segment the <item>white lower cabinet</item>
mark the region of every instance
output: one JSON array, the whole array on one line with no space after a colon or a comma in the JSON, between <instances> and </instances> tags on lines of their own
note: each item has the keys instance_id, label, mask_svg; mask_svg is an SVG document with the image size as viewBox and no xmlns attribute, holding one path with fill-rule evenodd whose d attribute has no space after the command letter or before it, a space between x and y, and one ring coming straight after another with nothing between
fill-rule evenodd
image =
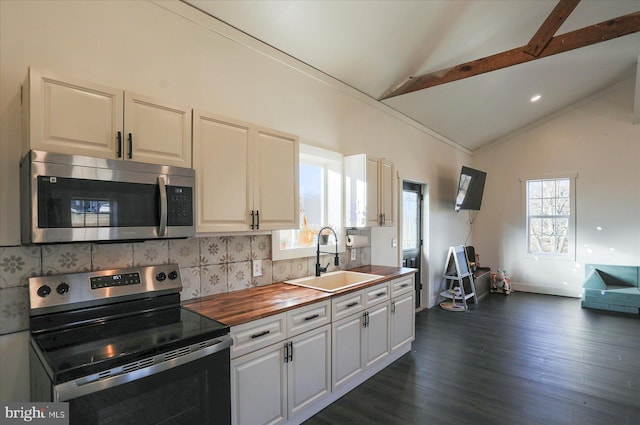
<instances>
[{"instance_id":1,"label":"white lower cabinet","mask_svg":"<svg viewBox=\"0 0 640 425\"><path fill-rule=\"evenodd\" d=\"M365 290L339 297L333 301L334 305L353 305L355 310L361 310L345 318L335 321L332 325L332 389L336 390L348 383L362 372L387 357L390 353L389 310L389 284L381 284ZM356 308L355 301L361 294L364 299L364 304ZM334 316L340 316L343 312L334 310Z\"/></svg>"},{"instance_id":2,"label":"white lower cabinet","mask_svg":"<svg viewBox=\"0 0 640 425\"><path fill-rule=\"evenodd\" d=\"M237 352L244 354L231 358L232 425L255 425L268 424L273 425L285 422L330 393L331 389L331 348L330 303L326 301L291 311L286 314L286 330L293 336L286 338L288 334L282 333L279 341L268 346L247 353L247 345ZM278 334L280 320L285 314L273 316L280 319L265 318L232 328L232 336L234 343L252 339L257 342L261 339Z\"/></svg>"},{"instance_id":3,"label":"white lower cabinet","mask_svg":"<svg viewBox=\"0 0 640 425\"><path fill-rule=\"evenodd\" d=\"M286 380L286 365L284 361L284 345L276 344L231 360L231 384L232 424L238 425L277 424L285 421L287 413Z\"/></svg>"},{"instance_id":4,"label":"white lower cabinet","mask_svg":"<svg viewBox=\"0 0 640 425\"><path fill-rule=\"evenodd\" d=\"M413 276L405 276L378 285L244 324L230 329L234 343L231 354L232 425L299 424L367 379L410 350L415 333Z\"/></svg>"},{"instance_id":5,"label":"white lower cabinet","mask_svg":"<svg viewBox=\"0 0 640 425\"><path fill-rule=\"evenodd\" d=\"M415 305L413 287L411 292L392 299L390 313L390 326L391 352L394 352L415 339Z\"/></svg>"}]
</instances>

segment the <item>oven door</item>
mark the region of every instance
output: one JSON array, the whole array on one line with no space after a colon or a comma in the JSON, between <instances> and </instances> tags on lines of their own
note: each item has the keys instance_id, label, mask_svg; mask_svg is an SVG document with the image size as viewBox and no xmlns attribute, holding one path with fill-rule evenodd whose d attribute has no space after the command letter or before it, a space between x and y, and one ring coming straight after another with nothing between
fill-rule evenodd
<instances>
[{"instance_id":1,"label":"oven door","mask_svg":"<svg viewBox=\"0 0 640 425\"><path fill-rule=\"evenodd\" d=\"M54 387L54 401L69 401L69 414L70 424L85 425L127 424L136 425L206 425L230 425L230 390L229 349L226 343L225 348L197 359L169 367L140 378L139 375L146 375L150 371L143 369L113 378L106 378L103 386L100 381L81 386L75 385L73 390L66 383Z\"/></svg>"}]
</instances>

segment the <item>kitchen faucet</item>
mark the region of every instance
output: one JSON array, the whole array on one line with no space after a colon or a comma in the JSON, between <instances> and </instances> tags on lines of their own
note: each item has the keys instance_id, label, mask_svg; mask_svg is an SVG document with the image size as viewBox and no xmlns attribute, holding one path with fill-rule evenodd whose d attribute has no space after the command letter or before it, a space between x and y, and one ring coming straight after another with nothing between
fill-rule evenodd
<instances>
[{"instance_id":1,"label":"kitchen faucet","mask_svg":"<svg viewBox=\"0 0 640 425\"><path fill-rule=\"evenodd\" d=\"M320 264L320 253L331 254L330 252L320 251L320 237L323 231L323 230L327 229L333 232L335 238L336 244L334 264L335 266L339 266L338 245L338 238L335 230L328 226L325 226L320 229L318 233L317 250L316 255L315 276L318 277L320 276L322 272L326 272L330 264L331 263L327 263L327 266L323 267Z\"/></svg>"}]
</instances>

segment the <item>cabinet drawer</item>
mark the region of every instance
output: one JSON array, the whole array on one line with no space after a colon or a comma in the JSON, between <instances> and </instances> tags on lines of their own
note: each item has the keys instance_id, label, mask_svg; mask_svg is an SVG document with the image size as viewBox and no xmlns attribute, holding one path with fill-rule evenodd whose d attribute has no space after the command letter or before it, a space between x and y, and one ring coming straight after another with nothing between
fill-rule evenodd
<instances>
[{"instance_id":1,"label":"cabinet drawer","mask_svg":"<svg viewBox=\"0 0 640 425\"><path fill-rule=\"evenodd\" d=\"M409 275L411 276L407 276L400 278L396 279L390 282L391 290L391 296L393 297L410 292L414 289L414 275Z\"/></svg>"},{"instance_id":2,"label":"cabinet drawer","mask_svg":"<svg viewBox=\"0 0 640 425\"><path fill-rule=\"evenodd\" d=\"M360 290L334 299L332 299L332 320L334 321L363 310L364 308L364 291Z\"/></svg>"},{"instance_id":3,"label":"cabinet drawer","mask_svg":"<svg viewBox=\"0 0 640 425\"><path fill-rule=\"evenodd\" d=\"M287 327L287 337L291 337L326 324L330 323L331 319L330 308L330 303L328 299L326 301L314 303L310 305L296 309L287 312L287 317L286 321Z\"/></svg>"},{"instance_id":4,"label":"cabinet drawer","mask_svg":"<svg viewBox=\"0 0 640 425\"><path fill-rule=\"evenodd\" d=\"M368 307L379 304L386 301L390 300L390 294L389 283L387 282L365 289L364 291L365 307Z\"/></svg>"},{"instance_id":5,"label":"cabinet drawer","mask_svg":"<svg viewBox=\"0 0 640 425\"><path fill-rule=\"evenodd\" d=\"M286 313L281 313L276 315L271 316L257 320L237 326L231 328L231 336L233 340L233 344L231 347L231 358L234 358L280 341L285 340L286 324Z\"/></svg>"}]
</instances>

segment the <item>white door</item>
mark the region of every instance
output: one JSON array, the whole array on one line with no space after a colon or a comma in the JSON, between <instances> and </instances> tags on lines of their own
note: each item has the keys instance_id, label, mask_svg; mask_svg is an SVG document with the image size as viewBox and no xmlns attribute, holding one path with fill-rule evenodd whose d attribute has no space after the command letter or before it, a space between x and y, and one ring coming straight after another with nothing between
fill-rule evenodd
<instances>
[{"instance_id":1,"label":"white door","mask_svg":"<svg viewBox=\"0 0 640 425\"><path fill-rule=\"evenodd\" d=\"M166 103L141 95L125 92L124 145L125 159L156 164L180 166L188 168L192 168L191 153L191 108L184 106Z\"/></svg>"},{"instance_id":2,"label":"white door","mask_svg":"<svg viewBox=\"0 0 640 425\"><path fill-rule=\"evenodd\" d=\"M52 152L90 156L111 159L116 159L118 150L118 132L122 138L123 120L123 91L112 88L65 77L59 77L52 73L30 69L25 84L27 94L23 100L25 133L27 142L23 149L25 153L30 149L42 150Z\"/></svg>"},{"instance_id":3,"label":"white door","mask_svg":"<svg viewBox=\"0 0 640 425\"><path fill-rule=\"evenodd\" d=\"M253 156L254 160L251 169L253 174L252 183L252 190L254 202L253 209L257 215L256 222L260 230L281 230L299 228L298 175L298 166L299 160L297 136L258 127L255 134L255 140Z\"/></svg>"},{"instance_id":4,"label":"white door","mask_svg":"<svg viewBox=\"0 0 640 425\"><path fill-rule=\"evenodd\" d=\"M231 360L231 383L232 425L263 425L268 424L273 425L286 421L286 406L287 401L286 392L286 365L283 358L284 354L284 345L280 343L265 348Z\"/></svg>"},{"instance_id":5,"label":"white door","mask_svg":"<svg viewBox=\"0 0 640 425\"><path fill-rule=\"evenodd\" d=\"M289 340L292 344L293 353L287 369L288 379L288 408L289 418L325 396L331 391L331 326L328 324L302 334Z\"/></svg>"},{"instance_id":6,"label":"white door","mask_svg":"<svg viewBox=\"0 0 640 425\"><path fill-rule=\"evenodd\" d=\"M195 111L193 126L193 151L197 193L196 232L249 231L249 212L252 208L252 197L249 191L249 169L250 125L244 122Z\"/></svg>"}]
</instances>

